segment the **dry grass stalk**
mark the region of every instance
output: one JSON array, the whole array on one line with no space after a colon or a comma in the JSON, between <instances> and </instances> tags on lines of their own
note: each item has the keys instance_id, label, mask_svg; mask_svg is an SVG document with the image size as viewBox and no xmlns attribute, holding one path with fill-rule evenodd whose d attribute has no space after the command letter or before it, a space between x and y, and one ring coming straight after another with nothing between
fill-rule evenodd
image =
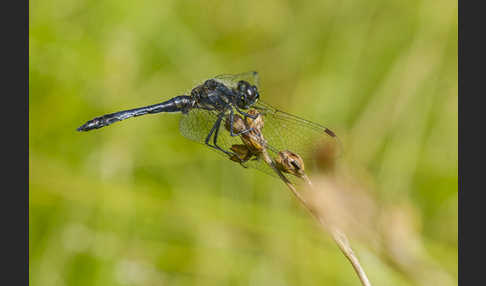
<instances>
[{"instance_id":1,"label":"dry grass stalk","mask_svg":"<svg viewBox=\"0 0 486 286\"><path fill-rule=\"evenodd\" d=\"M233 145L232 149L237 155L229 159L240 162L248 160L253 156L259 156L268 166L272 168L279 177L301 203L316 219L324 229L330 232L333 239L336 243L341 251L350 262L358 276L362 285L367 286L372 286L362 266L353 251L345 234L339 229L328 222L322 215L322 213L318 212L313 204L305 199L297 190L294 185L282 172L288 173L294 175L303 179L311 191L314 192L313 184L306 174L303 161L299 155L287 150L279 152L278 156L274 161L269 154L266 147L266 142L261 131L263 127L263 120L256 110L250 110L249 114L258 116L255 120L248 117L244 120L240 117L236 115L233 124L233 129L237 132L251 128L252 131L245 133L240 136L246 148L242 147L244 145ZM226 121L226 128L229 129L229 121Z\"/></svg>"}]
</instances>

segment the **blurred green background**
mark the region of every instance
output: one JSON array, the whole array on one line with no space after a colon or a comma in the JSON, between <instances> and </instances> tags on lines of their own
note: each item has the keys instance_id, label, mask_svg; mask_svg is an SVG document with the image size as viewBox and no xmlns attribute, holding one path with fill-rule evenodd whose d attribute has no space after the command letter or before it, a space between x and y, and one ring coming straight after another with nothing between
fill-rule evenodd
<instances>
[{"instance_id":1,"label":"blurred green background","mask_svg":"<svg viewBox=\"0 0 486 286\"><path fill-rule=\"evenodd\" d=\"M381 230L393 230L390 236L379 234L385 241L394 241L393 247L380 253L372 243L352 237L351 242L373 285L457 285L457 26L457 1L383 1L275 1L198 1L30 0L29 45L29 279L31 285L360 285L354 271L327 233L323 233L280 181L255 170L247 170L182 137L178 131L178 115L161 114L133 119L85 134L74 130L87 120L106 113L156 103L190 90L196 83L221 73L259 72L263 99L275 106L335 129L343 144L344 154L337 163L357 185L364 187L381 215L371 220L370 229L386 220ZM402 263L403 257L412 257L412 263Z\"/></svg>"}]
</instances>

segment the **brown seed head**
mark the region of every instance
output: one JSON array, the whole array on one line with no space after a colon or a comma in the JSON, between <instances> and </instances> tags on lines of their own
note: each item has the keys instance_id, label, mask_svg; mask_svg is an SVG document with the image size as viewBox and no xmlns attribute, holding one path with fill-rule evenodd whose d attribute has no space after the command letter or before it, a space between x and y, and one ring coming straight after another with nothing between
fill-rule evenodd
<instances>
[{"instance_id":1,"label":"brown seed head","mask_svg":"<svg viewBox=\"0 0 486 286\"><path fill-rule=\"evenodd\" d=\"M237 114L233 116L233 131L234 133L238 133L243 131L247 129L246 124L246 122L242 119L240 115ZM230 123L229 116L228 116L225 121L225 127L229 132L230 130Z\"/></svg>"},{"instance_id":2,"label":"brown seed head","mask_svg":"<svg viewBox=\"0 0 486 286\"><path fill-rule=\"evenodd\" d=\"M256 129L260 131L261 131L262 128L263 130L264 122L262 117L257 110L253 109L252 109L248 111L248 115L249 114L253 116L258 116L254 119L250 118L251 117L246 117L246 124L248 127Z\"/></svg>"},{"instance_id":3,"label":"brown seed head","mask_svg":"<svg viewBox=\"0 0 486 286\"><path fill-rule=\"evenodd\" d=\"M287 150L279 152L277 157L275 160L276 166L280 171L294 175L300 177L304 175L304 163L302 159L299 155Z\"/></svg>"},{"instance_id":4,"label":"brown seed head","mask_svg":"<svg viewBox=\"0 0 486 286\"><path fill-rule=\"evenodd\" d=\"M246 145L240 144L235 144L229 149L231 150L236 154L232 156L231 155L230 159L236 162L241 163L248 161L253 155L250 151Z\"/></svg>"},{"instance_id":5,"label":"brown seed head","mask_svg":"<svg viewBox=\"0 0 486 286\"><path fill-rule=\"evenodd\" d=\"M251 154L254 155L262 151L266 143L263 137L261 132L261 128L263 128L263 121L262 117L256 110L252 109L247 112L251 115L257 115L257 119L253 119L249 117L245 117L245 121L241 116L236 113L233 117L233 132L238 133L242 132L246 130L252 129L252 130L241 134L240 137L243 142ZM230 132L230 121L228 116L225 122L225 128Z\"/></svg>"}]
</instances>

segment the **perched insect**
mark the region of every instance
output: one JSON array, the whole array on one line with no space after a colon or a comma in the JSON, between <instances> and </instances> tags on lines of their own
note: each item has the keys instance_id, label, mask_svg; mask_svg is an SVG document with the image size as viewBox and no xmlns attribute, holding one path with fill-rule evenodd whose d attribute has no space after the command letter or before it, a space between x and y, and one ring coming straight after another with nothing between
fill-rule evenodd
<instances>
[{"instance_id":1,"label":"perched insect","mask_svg":"<svg viewBox=\"0 0 486 286\"><path fill-rule=\"evenodd\" d=\"M242 150L236 146L242 142L237 138L251 129L234 131L234 120L238 117L257 118L249 109L255 109L263 117L264 125L263 131L268 150L275 155L280 151L289 150L300 155L308 167L315 158L314 152L320 148L332 148L339 151L334 154L339 154L340 146L339 140L333 131L319 124L301 118L274 108L260 99L260 95L257 71L233 75L220 75L210 79L192 89L189 95L177 96L161 103L104 115L88 121L76 130L81 131L87 131L100 128L131 117L164 112L177 112L182 114L179 128L182 135L189 139L206 145L235 161L242 156L237 152ZM260 160L248 157L240 162L244 166L256 168L268 174L275 175L273 171Z\"/></svg>"}]
</instances>

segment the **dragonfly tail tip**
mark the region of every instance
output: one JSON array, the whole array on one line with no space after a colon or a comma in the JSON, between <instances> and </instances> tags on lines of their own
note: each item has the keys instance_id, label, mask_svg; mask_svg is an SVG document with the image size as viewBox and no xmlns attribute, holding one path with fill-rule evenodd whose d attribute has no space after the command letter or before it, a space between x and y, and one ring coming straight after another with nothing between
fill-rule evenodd
<instances>
[{"instance_id":1,"label":"dragonfly tail tip","mask_svg":"<svg viewBox=\"0 0 486 286\"><path fill-rule=\"evenodd\" d=\"M77 128L76 127L76 131L82 132L83 131L87 131L90 129L86 128L86 124L85 124L81 126Z\"/></svg>"}]
</instances>

